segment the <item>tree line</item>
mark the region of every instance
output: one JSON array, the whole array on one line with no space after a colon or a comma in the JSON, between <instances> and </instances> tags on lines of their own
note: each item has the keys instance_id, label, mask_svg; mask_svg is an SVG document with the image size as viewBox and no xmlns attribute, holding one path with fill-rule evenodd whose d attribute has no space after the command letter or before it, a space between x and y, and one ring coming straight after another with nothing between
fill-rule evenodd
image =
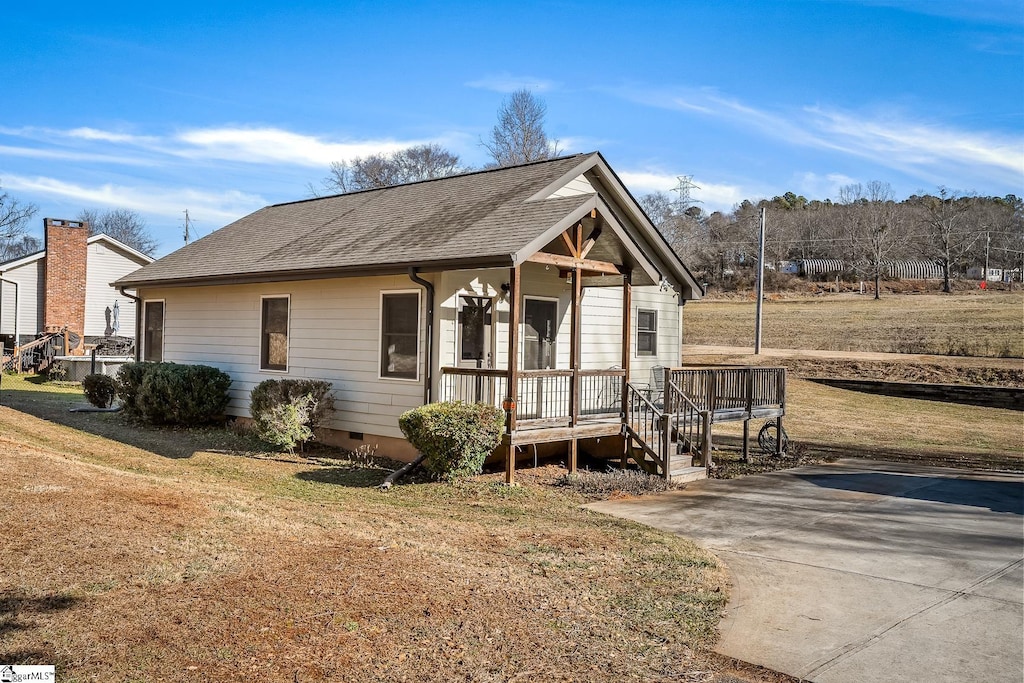
<instances>
[{"instance_id":1,"label":"tree line","mask_svg":"<svg viewBox=\"0 0 1024 683\"><path fill-rule=\"evenodd\" d=\"M790 191L770 199L744 200L728 212L705 212L690 196L693 181L684 177L673 194L655 193L639 199L649 216L696 275L712 285L728 285L730 278L756 267L761 209L766 209L765 267L781 270L784 262L811 259L835 259L843 262L842 275L854 279L874 281L876 297L891 261L920 260L936 263L941 270L944 292L951 290L951 280L974 266L1013 271L1019 280L1024 258L1024 200L1012 194L1003 197L968 194L941 187L931 194L916 194L897 201L890 185L880 180L843 186L835 199L811 200Z\"/></svg>"}]
</instances>

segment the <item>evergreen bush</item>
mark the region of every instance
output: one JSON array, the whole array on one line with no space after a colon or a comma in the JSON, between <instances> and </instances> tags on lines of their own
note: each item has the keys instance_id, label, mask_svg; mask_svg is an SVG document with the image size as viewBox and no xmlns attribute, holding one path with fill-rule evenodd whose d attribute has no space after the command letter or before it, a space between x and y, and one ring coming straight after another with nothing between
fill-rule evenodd
<instances>
[{"instance_id":1,"label":"evergreen bush","mask_svg":"<svg viewBox=\"0 0 1024 683\"><path fill-rule=\"evenodd\" d=\"M149 362L131 362L123 364L119 369L116 376L117 386L117 394L121 397L124 412L135 417L140 417L138 406L138 396L142 381L149 369L156 364Z\"/></svg>"},{"instance_id":2,"label":"evergreen bush","mask_svg":"<svg viewBox=\"0 0 1024 683\"><path fill-rule=\"evenodd\" d=\"M83 380L82 384L85 397L91 404L99 408L109 408L112 404L117 395L118 385L117 380L110 376L104 374L96 373L87 375Z\"/></svg>"},{"instance_id":3,"label":"evergreen bush","mask_svg":"<svg viewBox=\"0 0 1024 683\"><path fill-rule=\"evenodd\" d=\"M126 411L142 420L155 424L178 424L188 426L210 423L221 419L229 401L228 390L232 381L227 374L213 367L201 365L180 365L172 363L131 363L122 366L118 374L119 393L124 401Z\"/></svg>"},{"instance_id":4,"label":"evergreen bush","mask_svg":"<svg viewBox=\"0 0 1024 683\"><path fill-rule=\"evenodd\" d=\"M504 424L504 413L497 407L484 404L468 404L460 402L441 402L425 405L403 413L399 419L399 426L411 444L426 456L423 466L436 478L451 482L479 474L486 458L500 445Z\"/></svg>"}]
</instances>

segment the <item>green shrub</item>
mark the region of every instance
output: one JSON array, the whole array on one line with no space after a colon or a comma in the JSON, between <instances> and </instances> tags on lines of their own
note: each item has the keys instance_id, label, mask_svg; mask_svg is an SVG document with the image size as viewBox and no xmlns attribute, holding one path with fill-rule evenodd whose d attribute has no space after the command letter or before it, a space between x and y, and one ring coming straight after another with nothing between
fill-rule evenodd
<instances>
[{"instance_id":1,"label":"green shrub","mask_svg":"<svg viewBox=\"0 0 1024 683\"><path fill-rule=\"evenodd\" d=\"M329 396L332 386L330 382L308 379L290 379L276 380L270 379L260 383L250 392L250 408L257 434L266 442L291 450L314 438L314 429L321 425L332 406Z\"/></svg>"},{"instance_id":2,"label":"green shrub","mask_svg":"<svg viewBox=\"0 0 1024 683\"><path fill-rule=\"evenodd\" d=\"M124 412L135 417L141 417L138 406L138 396L143 379L149 370L156 363L146 362L131 362L123 364L119 369L116 376L117 384L117 393L122 399Z\"/></svg>"},{"instance_id":3,"label":"green shrub","mask_svg":"<svg viewBox=\"0 0 1024 683\"><path fill-rule=\"evenodd\" d=\"M285 448L289 453L293 453L296 446L300 446L314 437L314 432L307 424L309 419L313 401L310 397L304 397L291 402L274 405L264 414L264 427L257 427L257 432L260 438L276 446Z\"/></svg>"},{"instance_id":4,"label":"green shrub","mask_svg":"<svg viewBox=\"0 0 1024 683\"><path fill-rule=\"evenodd\" d=\"M221 419L229 400L228 390L232 381L227 374L215 368L202 365L180 365L172 363L131 363L123 365L118 374L119 393L124 401L126 411L142 420L155 424L179 424L188 426L208 423Z\"/></svg>"},{"instance_id":5,"label":"green shrub","mask_svg":"<svg viewBox=\"0 0 1024 683\"><path fill-rule=\"evenodd\" d=\"M113 377L103 374L96 373L87 375L83 380L82 384L85 398L93 405L99 408L109 408L117 395L118 383Z\"/></svg>"},{"instance_id":6,"label":"green shrub","mask_svg":"<svg viewBox=\"0 0 1024 683\"><path fill-rule=\"evenodd\" d=\"M484 404L467 404L460 402L441 402L426 405L403 413L399 419L399 426L411 444L426 456L424 466L434 477L447 481L453 481L480 474L485 459L500 445L504 423L504 414L499 408Z\"/></svg>"}]
</instances>

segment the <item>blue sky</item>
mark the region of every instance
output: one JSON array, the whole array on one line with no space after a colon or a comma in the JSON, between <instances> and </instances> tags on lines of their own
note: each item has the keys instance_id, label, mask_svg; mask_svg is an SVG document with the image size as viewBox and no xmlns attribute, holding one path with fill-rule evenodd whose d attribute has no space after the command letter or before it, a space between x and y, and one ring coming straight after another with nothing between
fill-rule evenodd
<instances>
[{"instance_id":1,"label":"blue sky","mask_svg":"<svg viewBox=\"0 0 1024 683\"><path fill-rule=\"evenodd\" d=\"M492 127L502 98L517 87L531 87L548 105L547 129L566 152L601 151L635 194L672 189L678 175L692 175L705 209L729 209L736 201L794 191L812 198L832 197L844 183L890 181L898 197L943 186L987 195L1024 194L1024 0L826 0L609 3L605 2L218 2L16 2L4 9L0 35L0 186L15 197L37 204L45 217L74 217L82 208L132 208L143 214L165 254L179 247L185 208L202 235L266 204L303 198L327 174L329 162L429 141L446 145L473 166L488 161L479 141Z\"/></svg>"}]
</instances>

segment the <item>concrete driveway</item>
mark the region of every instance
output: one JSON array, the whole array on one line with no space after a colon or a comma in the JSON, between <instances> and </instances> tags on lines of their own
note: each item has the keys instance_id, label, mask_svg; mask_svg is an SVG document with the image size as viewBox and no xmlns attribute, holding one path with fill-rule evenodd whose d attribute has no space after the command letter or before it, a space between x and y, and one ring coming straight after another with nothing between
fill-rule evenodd
<instances>
[{"instance_id":1,"label":"concrete driveway","mask_svg":"<svg viewBox=\"0 0 1024 683\"><path fill-rule=\"evenodd\" d=\"M1024 674L1024 480L1023 476L845 459L836 463L730 480L710 480L689 484L685 490L633 499L592 504L590 508L683 535L711 549L730 567L734 586L717 651L729 656L819 683L875 681L975 681L1020 683Z\"/></svg>"}]
</instances>

